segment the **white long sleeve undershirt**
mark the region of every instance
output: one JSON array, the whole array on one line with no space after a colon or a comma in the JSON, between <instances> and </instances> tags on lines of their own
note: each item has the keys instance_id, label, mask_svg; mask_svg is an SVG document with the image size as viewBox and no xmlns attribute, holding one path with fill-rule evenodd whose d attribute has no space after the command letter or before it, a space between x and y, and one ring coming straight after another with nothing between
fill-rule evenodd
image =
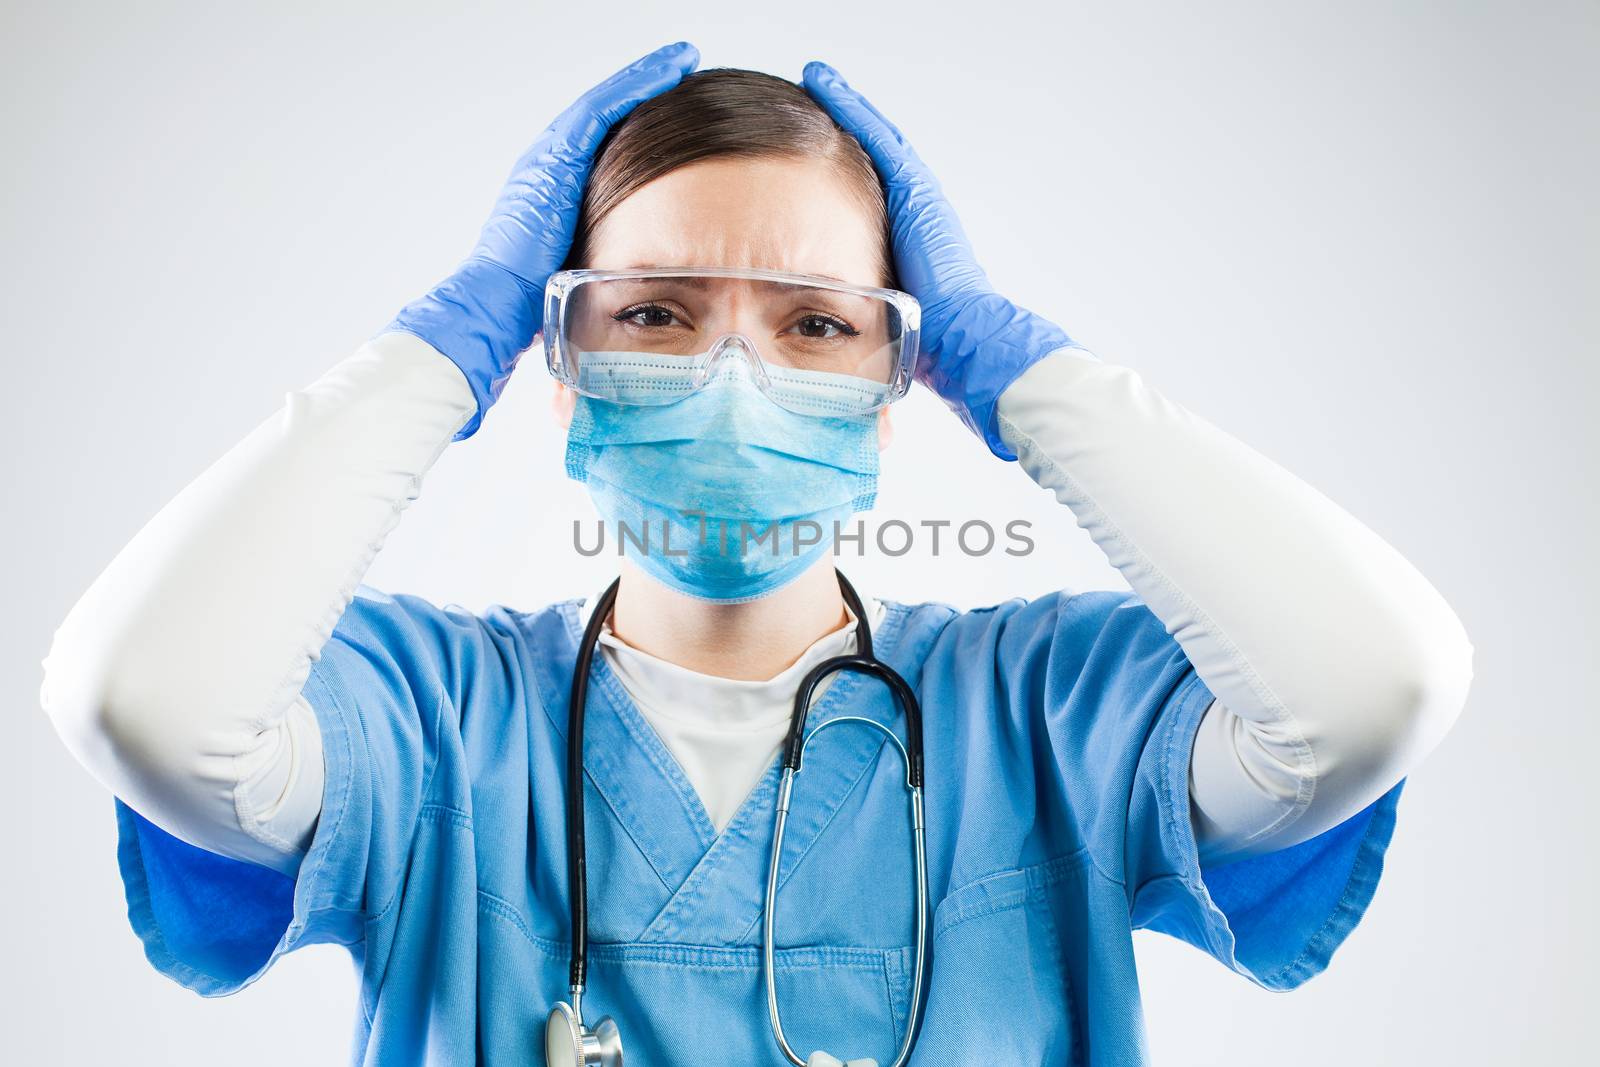
<instances>
[{"instance_id":1,"label":"white long sleeve undershirt","mask_svg":"<svg viewBox=\"0 0 1600 1067\"><path fill-rule=\"evenodd\" d=\"M1196 741L1191 782L1202 855L1221 856L1287 845L1335 824L1390 787L1434 746L1464 702L1472 646L1438 593L1388 545L1307 485L1145 385L1135 372L1064 349L1029 370L1001 399L1002 428L1031 476L1065 503L1184 649L1217 698ZM362 577L432 465L473 411L472 394L456 366L410 334L388 332L305 388L181 492L123 550L66 617L46 659L41 701L70 750L105 786L162 828L198 846L294 874L314 829L323 787L320 735L300 689ZM684 763L701 797L743 797L767 761L754 757L737 763L740 781L709 779L726 760Z\"/></svg>"},{"instance_id":2,"label":"white long sleeve undershirt","mask_svg":"<svg viewBox=\"0 0 1600 1067\"><path fill-rule=\"evenodd\" d=\"M1457 616L1424 576L1379 536L1310 485L1148 385L1138 372L1074 347L1055 352L1025 372L999 399L1000 431L1029 475L1065 505L1181 647L1216 699L1202 720L1191 760L1191 809L1202 859L1255 855L1308 840L1364 809L1421 762L1451 727L1467 699L1473 649Z\"/></svg>"},{"instance_id":3,"label":"white long sleeve undershirt","mask_svg":"<svg viewBox=\"0 0 1600 1067\"><path fill-rule=\"evenodd\" d=\"M204 849L295 873L309 843L322 800L323 769L319 728L300 690L374 556L420 488L422 478L476 407L461 370L418 338L399 332L380 335L304 388L287 393L286 403L180 492L116 556L59 626L46 659L41 702L70 751L105 787L164 830Z\"/></svg>"}]
</instances>

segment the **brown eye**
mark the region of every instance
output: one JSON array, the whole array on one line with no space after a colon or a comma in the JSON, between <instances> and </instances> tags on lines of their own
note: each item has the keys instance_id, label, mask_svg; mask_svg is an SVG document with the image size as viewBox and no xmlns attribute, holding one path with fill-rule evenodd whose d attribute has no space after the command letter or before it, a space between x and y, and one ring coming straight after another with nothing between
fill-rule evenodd
<instances>
[{"instance_id":1,"label":"brown eye","mask_svg":"<svg viewBox=\"0 0 1600 1067\"><path fill-rule=\"evenodd\" d=\"M669 309L653 304L633 307L618 313L614 316L615 320L642 327L664 327L672 324L675 318Z\"/></svg>"},{"instance_id":2,"label":"brown eye","mask_svg":"<svg viewBox=\"0 0 1600 1067\"><path fill-rule=\"evenodd\" d=\"M798 328L802 336L811 339L831 339L841 336L855 336L858 332L847 323L831 316L819 315L807 315L799 321Z\"/></svg>"}]
</instances>

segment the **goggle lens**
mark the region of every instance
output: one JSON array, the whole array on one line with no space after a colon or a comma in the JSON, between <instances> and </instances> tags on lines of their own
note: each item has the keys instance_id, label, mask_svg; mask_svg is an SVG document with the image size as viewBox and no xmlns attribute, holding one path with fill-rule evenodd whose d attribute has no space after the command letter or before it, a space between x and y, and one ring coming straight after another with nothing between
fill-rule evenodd
<instances>
[{"instance_id":1,"label":"goggle lens","mask_svg":"<svg viewBox=\"0 0 1600 1067\"><path fill-rule=\"evenodd\" d=\"M569 289L559 315L561 367L551 369L585 394L622 403L669 403L704 385L717 369L709 365L754 350L751 368L761 386L779 405L820 414L849 414L881 407L903 393L910 338L900 310L892 299L789 281L689 274L585 279ZM732 338L746 343L729 346Z\"/></svg>"}]
</instances>

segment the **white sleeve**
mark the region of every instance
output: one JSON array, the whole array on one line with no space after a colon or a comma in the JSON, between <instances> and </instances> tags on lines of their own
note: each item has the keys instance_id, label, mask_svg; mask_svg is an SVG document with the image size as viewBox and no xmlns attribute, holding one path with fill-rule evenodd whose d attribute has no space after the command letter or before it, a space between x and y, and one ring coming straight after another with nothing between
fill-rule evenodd
<instances>
[{"instance_id":1,"label":"white sleeve","mask_svg":"<svg viewBox=\"0 0 1600 1067\"><path fill-rule=\"evenodd\" d=\"M375 338L305 388L287 393L285 404L172 499L113 560L58 627L45 662L40 701L69 750L97 780L146 818L193 845L295 875L322 807L323 771L319 727L299 691L361 579L402 512L419 493L422 478L477 407L466 379L454 364L414 335L390 331Z\"/></svg>"},{"instance_id":2,"label":"white sleeve","mask_svg":"<svg viewBox=\"0 0 1600 1067\"><path fill-rule=\"evenodd\" d=\"M1307 840L1347 819L1392 787L1436 746L1463 707L1471 679L1473 648L1461 623L1437 590L1389 544L1314 488L1151 387L1133 369L1108 363L1078 347L1054 352L1023 374L999 399L1000 431L1030 476L1065 504L1182 648L1216 699L1202 721L1191 764L1192 813L1202 857L1212 861L1266 852Z\"/></svg>"}]
</instances>

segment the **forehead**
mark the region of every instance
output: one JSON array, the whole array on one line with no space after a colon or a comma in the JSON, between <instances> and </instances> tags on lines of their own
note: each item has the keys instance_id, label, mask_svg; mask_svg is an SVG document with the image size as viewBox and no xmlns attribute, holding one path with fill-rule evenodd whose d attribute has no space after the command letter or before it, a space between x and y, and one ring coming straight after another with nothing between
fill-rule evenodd
<instances>
[{"instance_id":1,"label":"forehead","mask_svg":"<svg viewBox=\"0 0 1600 1067\"><path fill-rule=\"evenodd\" d=\"M822 161L803 159L723 159L701 161L675 170L641 187L616 206L598 228L591 243L588 266L600 269L664 266L712 266L753 267L820 275L862 285L879 284L877 271L883 237L834 167Z\"/></svg>"}]
</instances>

